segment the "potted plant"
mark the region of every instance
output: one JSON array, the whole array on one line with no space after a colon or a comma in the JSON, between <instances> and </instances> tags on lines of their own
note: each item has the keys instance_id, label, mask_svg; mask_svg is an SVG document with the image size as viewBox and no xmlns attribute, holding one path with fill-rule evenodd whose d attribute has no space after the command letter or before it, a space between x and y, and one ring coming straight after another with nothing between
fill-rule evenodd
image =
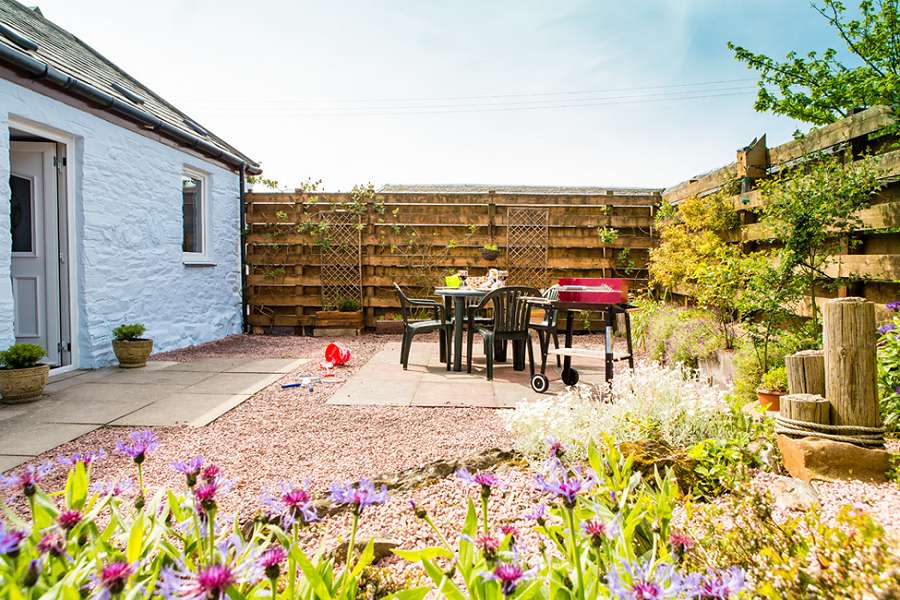
<instances>
[{"instance_id":1,"label":"potted plant","mask_svg":"<svg viewBox=\"0 0 900 600\"><path fill-rule=\"evenodd\" d=\"M779 410L780 404L780 397L786 394L788 390L787 372L785 366L780 366L772 369L763 375L760 387L756 389L759 402L770 411L775 411Z\"/></svg>"},{"instance_id":2,"label":"potted plant","mask_svg":"<svg viewBox=\"0 0 900 600\"><path fill-rule=\"evenodd\" d=\"M42 395L49 376L49 365L37 362L45 355L45 350L40 346L33 344L14 344L5 351L0 352L0 361L3 367L0 371L0 394L5 403L22 403L36 400Z\"/></svg>"},{"instance_id":3,"label":"potted plant","mask_svg":"<svg viewBox=\"0 0 900 600\"><path fill-rule=\"evenodd\" d=\"M492 261L498 258L499 254L499 249L496 243L491 242L483 245L481 251L481 255L485 260Z\"/></svg>"},{"instance_id":4,"label":"potted plant","mask_svg":"<svg viewBox=\"0 0 900 600\"><path fill-rule=\"evenodd\" d=\"M114 339L112 343L113 349L121 368L135 368L144 367L153 349L153 339L142 338L146 328L142 323L121 324L113 330Z\"/></svg>"}]
</instances>

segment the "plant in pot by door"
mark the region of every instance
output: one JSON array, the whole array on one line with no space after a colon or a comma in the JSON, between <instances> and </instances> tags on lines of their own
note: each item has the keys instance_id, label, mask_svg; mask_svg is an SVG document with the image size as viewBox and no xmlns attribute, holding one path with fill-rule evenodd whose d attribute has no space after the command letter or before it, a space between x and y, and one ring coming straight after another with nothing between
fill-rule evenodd
<instances>
[{"instance_id":1,"label":"plant in pot by door","mask_svg":"<svg viewBox=\"0 0 900 600\"><path fill-rule=\"evenodd\" d=\"M760 387L757 390L757 394L760 404L770 411L775 411L779 410L780 404L780 397L786 394L788 390L787 372L785 366L780 366L772 369L763 375Z\"/></svg>"},{"instance_id":2,"label":"plant in pot by door","mask_svg":"<svg viewBox=\"0 0 900 600\"><path fill-rule=\"evenodd\" d=\"M0 371L0 392L3 402L10 403L17 403L28 402L36 400L42 395L48 379L49 365L37 363L45 354L45 350L40 346L32 344L15 344L4 351L0 353L0 362L4 366Z\"/></svg>"},{"instance_id":3,"label":"plant in pot by door","mask_svg":"<svg viewBox=\"0 0 900 600\"><path fill-rule=\"evenodd\" d=\"M153 340L140 337L145 333L145 325L138 323L133 324L123 324L113 329L114 339L112 343L114 352L121 368L135 368L144 367L153 349Z\"/></svg>"},{"instance_id":4,"label":"plant in pot by door","mask_svg":"<svg viewBox=\"0 0 900 600\"><path fill-rule=\"evenodd\" d=\"M485 260L492 261L498 258L499 254L499 249L496 243L487 243L482 246L481 253L482 256Z\"/></svg>"}]
</instances>

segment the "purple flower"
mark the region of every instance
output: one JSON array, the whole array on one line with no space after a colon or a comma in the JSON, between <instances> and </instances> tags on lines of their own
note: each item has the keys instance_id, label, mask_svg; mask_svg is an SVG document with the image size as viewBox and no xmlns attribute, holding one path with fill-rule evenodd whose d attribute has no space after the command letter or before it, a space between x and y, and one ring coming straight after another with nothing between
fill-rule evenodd
<instances>
[{"instance_id":1,"label":"purple flower","mask_svg":"<svg viewBox=\"0 0 900 600\"><path fill-rule=\"evenodd\" d=\"M288 529L295 523L309 524L318 520L318 516L313 505L311 496L306 487L289 482L280 482L278 490L274 493L263 493L262 502L269 510L271 516L279 518L284 529Z\"/></svg>"},{"instance_id":2,"label":"purple flower","mask_svg":"<svg viewBox=\"0 0 900 600\"><path fill-rule=\"evenodd\" d=\"M21 542L28 537L28 532L21 530L7 529L4 523L0 522L0 555L6 555L15 556L18 554Z\"/></svg>"},{"instance_id":3,"label":"purple flower","mask_svg":"<svg viewBox=\"0 0 900 600\"><path fill-rule=\"evenodd\" d=\"M669 538L669 542L674 551L679 554L682 554L694 546L694 540L688 535L682 532L676 531L671 531Z\"/></svg>"},{"instance_id":4,"label":"purple flower","mask_svg":"<svg viewBox=\"0 0 900 600\"><path fill-rule=\"evenodd\" d=\"M377 490L372 482L363 478L359 483L355 486L348 482L342 484L338 482L333 482L330 489L332 501L339 505L351 505L355 513L360 514L364 508L378 504L383 504L387 499L387 489L385 485L382 485L380 490Z\"/></svg>"},{"instance_id":5,"label":"purple flower","mask_svg":"<svg viewBox=\"0 0 900 600\"><path fill-rule=\"evenodd\" d=\"M896 325L893 323L886 323L878 328L878 332L883 335L887 333L896 329Z\"/></svg>"},{"instance_id":6,"label":"purple flower","mask_svg":"<svg viewBox=\"0 0 900 600\"><path fill-rule=\"evenodd\" d=\"M900 385L899 385L895 388L895 392L898 394L900 394Z\"/></svg>"},{"instance_id":7,"label":"purple flower","mask_svg":"<svg viewBox=\"0 0 900 600\"><path fill-rule=\"evenodd\" d=\"M127 478L120 481L110 482L96 482L91 485L91 492L103 495L109 495L115 497L129 494L134 491L136 486L130 478Z\"/></svg>"},{"instance_id":8,"label":"purple flower","mask_svg":"<svg viewBox=\"0 0 900 600\"><path fill-rule=\"evenodd\" d=\"M602 546L603 542L615 536L615 527L610 523L604 522L597 518L582 522L581 527L584 532L590 539L591 545L596 548Z\"/></svg>"},{"instance_id":9,"label":"purple flower","mask_svg":"<svg viewBox=\"0 0 900 600\"><path fill-rule=\"evenodd\" d=\"M500 541L492 536L486 535L481 535L476 538L475 542L476 546L480 549L486 560L493 560L500 548Z\"/></svg>"},{"instance_id":10,"label":"purple flower","mask_svg":"<svg viewBox=\"0 0 900 600\"><path fill-rule=\"evenodd\" d=\"M158 589L161 595L166 599L193 600L225 600L228 596L228 592L233 586L258 580L260 568L255 560L241 562L241 566L234 567L224 564L214 564L195 572L187 569L182 563L175 567L167 567L161 572Z\"/></svg>"},{"instance_id":11,"label":"purple flower","mask_svg":"<svg viewBox=\"0 0 900 600\"><path fill-rule=\"evenodd\" d=\"M280 570L282 563L287 559L287 554L285 550L281 545L273 544L262 554L259 560L259 565L264 571L266 575L269 579L277 579L280 574Z\"/></svg>"},{"instance_id":12,"label":"purple flower","mask_svg":"<svg viewBox=\"0 0 900 600\"><path fill-rule=\"evenodd\" d=\"M106 458L107 454L105 450L101 449L91 452L78 452L71 455L61 455L57 458L58 464L72 468L79 463L83 463L85 466L89 466L95 462Z\"/></svg>"},{"instance_id":13,"label":"purple flower","mask_svg":"<svg viewBox=\"0 0 900 600\"><path fill-rule=\"evenodd\" d=\"M130 442L125 442L121 440L117 441L116 447L119 452L131 457L136 464L141 464L145 459L146 455L156 450L159 445L159 441L156 435L152 432L148 430L143 430L130 433L129 438Z\"/></svg>"},{"instance_id":14,"label":"purple flower","mask_svg":"<svg viewBox=\"0 0 900 600\"><path fill-rule=\"evenodd\" d=\"M533 570L526 572L520 567L514 564L506 563L498 564L494 570L482 573L482 578L487 581L496 581L500 583L502 593L506 597L514 594L519 583L533 574Z\"/></svg>"},{"instance_id":15,"label":"purple flower","mask_svg":"<svg viewBox=\"0 0 900 600\"><path fill-rule=\"evenodd\" d=\"M583 478L578 471L574 471L570 474L560 465L550 476L546 477L539 475L536 476L536 484L539 489L560 499L567 508L574 508L577 501L577 497L581 491L586 491L592 487L594 483L593 477Z\"/></svg>"},{"instance_id":16,"label":"purple flower","mask_svg":"<svg viewBox=\"0 0 900 600\"><path fill-rule=\"evenodd\" d=\"M548 449L548 454L550 458L554 458L559 459L565 454L566 450L565 446L557 439L555 437L551 437L547 439Z\"/></svg>"},{"instance_id":17,"label":"purple flower","mask_svg":"<svg viewBox=\"0 0 900 600\"><path fill-rule=\"evenodd\" d=\"M0 486L7 489L19 488L25 496L31 496L35 493L37 485L53 468L53 463L45 463L38 466L28 464L18 471L10 475L0 476Z\"/></svg>"},{"instance_id":18,"label":"purple flower","mask_svg":"<svg viewBox=\"0 0 900 600\"><path fill-rule=\"evenodd\" d=\"M198 505L201 512L207 512L217 509L216 497L221 488L216 480L198 485L194 490L194 498Z\"/></svg>"},{"instance_id":19,"label":"purple flower","mask_svg":"<svg viewBox=\"0 0 900 600\"><path fill-rule=\"evenodd\" d=\"M503 486L502 481L493 473L485 471L478 472L473 475L465 468L460 468L455 472L458 478L467 483L480 486L481 490L481 494L483 498L488 498L493 488L498 488Z\"/></svg>"},{"instance_id":20,"label":"purple flower","mask_svg":"<svg viewBox=\"0 0 900 600\"><path fill-rule=\"evenodd\" d=\"M95 586L101 588L101 590L98 596L104 598L121 593L124 589L128 580L135 571L134 566L124 561L115 561L107 564L103 566L98 577L94 578Z\"/></svg>"},{"instance_id":21,"label":"purple flower","mask_svg":"<svg viewBox=\"0 0 900 600\"><path fill-rule=\"evenodd\" d=\"M67 510L60 513L57 519L60 526L63 530L68 531L72 529L81 521L82 517L81 513L76 510Z\"/></svg>"},{"instance_id":22,"label":"purple flower","mask_svg":"<svg viewBox=\"0 0 900 600\"><path fill-rule=\"evenodd\" d=\"M682 580L671 565L667 563L654 564L650 561L630 563L626 561L618 568L614 567L606 574L607 585L613 598L620 600L652 600L677 597L682 589Z\"/></svg>"},{"instance_id":23,"label":"purple flower","mask_svg":"<svg viewBox=\"0 0 900 600\"><path fill-rule=\"evenodd\" d=\"M43 562L37 559L33 559L29 561L28 568L24 577L23 578L23 583L25 587L33 587L37 582L43 569Z\"/></svg>"},{"instance_id":24,"label":"purple flower","mask_svg":"<svg viewBox=\"0 0 900 600\"><path fill-rule=\"evenodd\" d=\"M546 518L547 509L546 505L542 504L537 504L532 507L530 512L523 514L524 518L535 521L542 525Z\"/></svg>"},{"instance_id":25,"label":"purple flower","mask_svg":"<svg viewBox=\"0 0 900 600\"><path fill-rule=\"evenodd\" d=\"M212 481L218 479L220 472L220 468L214 464L210 464L202 470L201 475L202 478L207 481Z\"/></svg>"},{"instance_id":26,"label":"purple flower","mask_svg":"<svg viewBox=\"0 0 900 600\"><path fill-rule=\"evenodd\" d=\"M57 557L65 555L66 550L66 539L60 533L52 532L51 533L45 534L37 544L37 550L42 554L46 553Z\"/></svg>"},{"instance_id":27,"label":"purple flower","mask_svg":"<svg viewBox=\"0 0 900 600\"><path fill-rule=\"evenodd\" d=\"M895 312L899 310L900 310L900 300L897 300L889 302L885 305L887 309Z\"/></svg>"},{"instance_id":28,"label":"purple flower","mask_svg":"<svg viewBox=\"0 0 900 600\"><path fill-rule=\"evenodd\" d=\"M705 575L691 574L684 580L683 590L689 597L704 600L723 600L734 597L746 586L746 574L740 567L732 567L729 569L716 571L710 568Z\"/></svg>"},{"instance_id":29,"label":"purple flower","mask_svg":"<svg viewBox=\"0 0 900 600\"><path fill-rule=\"evenodd\" d=\"M185 475L188 487L192 488L196 485L204 460L202 456L196 456L184 461L176 461L171 464L171 467L176 471Z\"/></svg>"}]
</instances>

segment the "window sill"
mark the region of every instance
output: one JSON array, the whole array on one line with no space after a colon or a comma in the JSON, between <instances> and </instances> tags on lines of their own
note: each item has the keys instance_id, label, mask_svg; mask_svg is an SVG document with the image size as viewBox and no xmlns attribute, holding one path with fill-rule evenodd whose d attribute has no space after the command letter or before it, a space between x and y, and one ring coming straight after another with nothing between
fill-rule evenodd
<instances>
[{"instance_id":1,"label":"window sill","mask_svg":"<svg viewBox=\"0 0 900 600\"><path fill-rule=\"evenodd\" d=\"M213 267L218 266L216 262L210 259L198 258L184 258L183 261L184 266L189 267Z\"/></svg>"}]
</instances>

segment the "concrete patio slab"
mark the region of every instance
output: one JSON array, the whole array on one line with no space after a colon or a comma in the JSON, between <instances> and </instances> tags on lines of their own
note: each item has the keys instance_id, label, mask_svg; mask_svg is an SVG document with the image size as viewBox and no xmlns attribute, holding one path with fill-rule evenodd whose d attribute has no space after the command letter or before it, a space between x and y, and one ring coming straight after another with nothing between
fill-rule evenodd
<instances>
[{"instance_id":1,"label":"concrete patio slab","mask_svg":"<svg viewBox=\"0 0 900 600\"><path fill-rule=\"evenodd\" d=\"M181 363L169 361L151 361L142 369L107 368L91 371L78 371L52 377L44 396L36 402L18 405L0 405L0 471L5 471L104 425L146 427L186 424L199 427L209 423L245 401L252 395L300 367L307 359L277 359L249 360L225 358Z\"/></svg>"}]
</instances>

